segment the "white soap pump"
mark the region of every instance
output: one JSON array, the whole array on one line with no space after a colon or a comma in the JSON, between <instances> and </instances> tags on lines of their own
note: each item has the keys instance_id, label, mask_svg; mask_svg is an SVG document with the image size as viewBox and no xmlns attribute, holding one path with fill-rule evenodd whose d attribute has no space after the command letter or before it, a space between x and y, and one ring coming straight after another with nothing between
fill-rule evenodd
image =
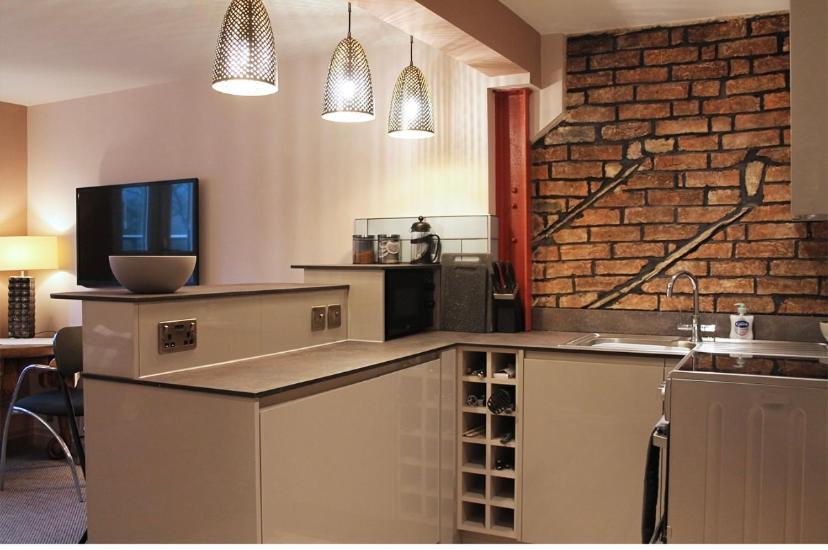
<instances>
[{"instance_id":1,"label":"white soap pump","mask_svg":"<svg viewBox=\"0 0 828 550\"><path fill-rule=\"evenodd\" d=\"M753 340L753 331L754 315L746 315L747 309L744 303L737 303L736 305L738 314L730 314L731 327L730 336L731 339L736 339Z\"/></svg>"}]
</instances>

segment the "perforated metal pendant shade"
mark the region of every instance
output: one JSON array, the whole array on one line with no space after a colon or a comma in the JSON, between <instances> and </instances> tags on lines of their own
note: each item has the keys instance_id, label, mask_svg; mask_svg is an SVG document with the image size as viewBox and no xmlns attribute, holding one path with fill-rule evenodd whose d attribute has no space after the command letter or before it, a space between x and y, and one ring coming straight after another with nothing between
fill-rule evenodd
<instances>
[{"instance_id":1,"label":"perforated metal pendant shade","mask_svg":"<svg viewBox=\"0 0 828 550\"><path fill-rule=\"evenodd\" d=\"M278 91L278 69L274 37L268 13L261 0L233 0L225 13L216 50L212 87L217 91L234 95L253 96L272 94Z\"/></svg>"},{"instance_id":2,"label":"perforated metal pendant shade","mask_svg":"<svg viewBox=\"0 0 828 550\"><path fill-rule=\"evenodd\" d=\"M410 38L411 56L409 66L405 67L398 77L394 89L392 97L388 123L388 133L390 137L408 139L417 139L433 137L434 131L433 111L427 83L424 75L420 69L413 65L413 37Z\"/></svg>"},{"instance_id":3,"label":"perforated metal pendant shade","mask_svg":"<svg viewBox=\"0 0 828 550\"><path fill-rule=\"evenodd\" d=\"M322 104L322 119L338 122L358 122L369 121L375 119L373 93L370 69L366 53L359 41L353 38L350 31L351 6L349 2L348 7L348 35L338 44L333 53L327 75Z\"/></svg>"}]
</instances>

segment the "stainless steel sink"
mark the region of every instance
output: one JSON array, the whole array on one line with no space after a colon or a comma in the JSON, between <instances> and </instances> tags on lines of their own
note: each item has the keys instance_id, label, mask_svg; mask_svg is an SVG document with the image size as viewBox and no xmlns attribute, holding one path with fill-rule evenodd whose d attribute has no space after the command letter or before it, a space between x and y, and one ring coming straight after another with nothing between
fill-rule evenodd
<instances>
[{"instance_id":1,"label":"stainless steel sink","mask_svg":"<svg viewBox=\"0 0 828 550\"><path fill-rule=\"evenodd\" d=\"M686 355L697 345L689 340L672 336L609 335L594 333L574 339L559 347L577 349L589 349L650 354Z\"/></svg>"},{"instance_id":2,"label":"stainless steel sink","mask_svg":"<svg viewBox=\"0 0 828 550\"><path fill-rule=\"evenodd\" d=\"M695 350L705 353L743 355L772 356L828 359L828 346L823 343L776 341L748 340L717 339L713 341L702 341Z\"/></svg>"}]
</instances>

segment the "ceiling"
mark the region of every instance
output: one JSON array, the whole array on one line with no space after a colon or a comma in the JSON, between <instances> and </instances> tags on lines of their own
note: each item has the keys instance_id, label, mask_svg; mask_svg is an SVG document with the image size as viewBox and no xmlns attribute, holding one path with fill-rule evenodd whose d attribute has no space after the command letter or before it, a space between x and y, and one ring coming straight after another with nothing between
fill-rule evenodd
<instances>
[{"instance_id":1,"label":"ceiling","mask_svg":"<svg viewBox=\"0 0 828 550\"><path fill-rule=\"evenodd\" d=\"M595 31L639 27L661 24L785 10L789 10L790 0L499 0L542 34L575 34Z\"/></svg>"},{"instance_id":2,"label":"ceiling","mask_svg":"<svg viewBox=\"0 0 828 550\"><path fill-rule=\"evenodd\" d=\"M230 0L0 0L0 101L28 105L52 102L200 76L209 80L219 27ZM346 0L265 0L276 37L278 54L283 57L296 53L330 52L345 35L347 28ZM388 25L356 9L353 16L353 34L360 39L380 40L388 34Z\"/></svg>"}]
</instances>

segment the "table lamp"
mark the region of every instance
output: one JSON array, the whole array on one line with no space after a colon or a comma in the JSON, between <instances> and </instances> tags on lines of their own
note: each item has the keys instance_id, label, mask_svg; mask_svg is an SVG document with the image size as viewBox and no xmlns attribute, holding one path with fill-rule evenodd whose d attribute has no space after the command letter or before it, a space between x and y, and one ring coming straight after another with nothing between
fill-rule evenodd
<instances>
[{"instance_id":1,"label":"table lamp","mask_svg":"<svg viewBox=\"0 0 828 550\"><path fill-rule=\"evenodd\" d=\"M57 236L15 236L11 237L0 237L0 271L20 271L20 276L9 277L8 294L9 318L9 337L14 338L32 338L35 334L35 284L34 277L26 276L26 270L57 269Z\"/></svg>"}]
</instances>

